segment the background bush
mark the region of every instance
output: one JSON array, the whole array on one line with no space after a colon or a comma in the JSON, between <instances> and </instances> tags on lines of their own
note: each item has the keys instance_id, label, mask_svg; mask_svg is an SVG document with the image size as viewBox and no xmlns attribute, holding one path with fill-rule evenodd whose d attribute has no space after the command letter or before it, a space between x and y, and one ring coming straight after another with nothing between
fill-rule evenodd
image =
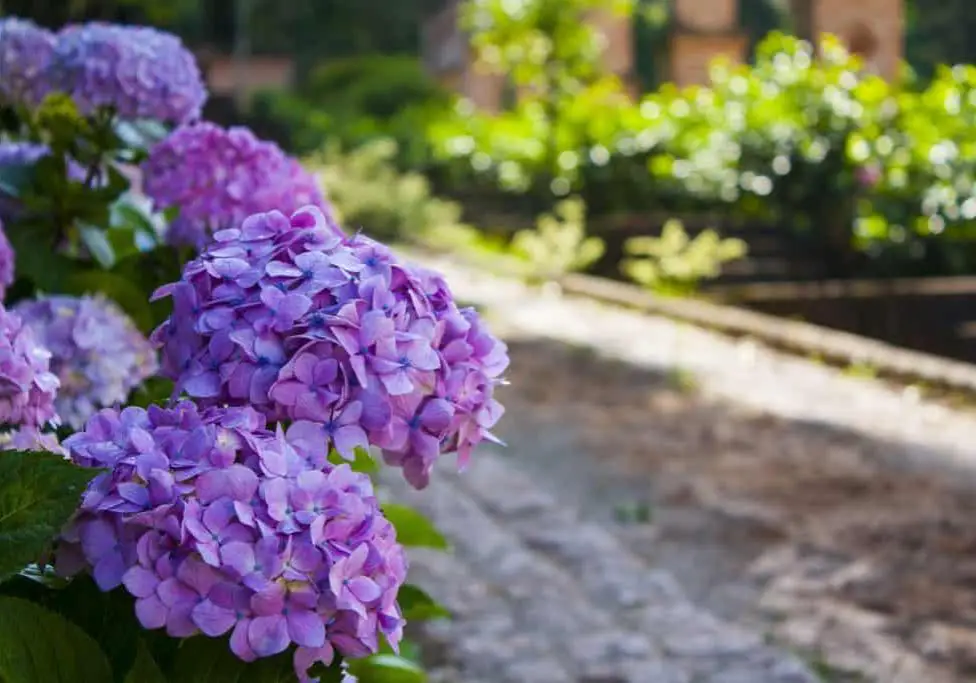
<instances>
[{"instance_id":1,"label":"background bush","mask_svg":"<svg viewBox=\"0 0 976 683\"><path fill-rule=\"evenodd\" d=\"M635 102L627 100L613 79L595 80L561 103L556 117L531 100L497 116L460 106L428 128L434 150L449 166L455 183L490 183L504 192L548 196L550 202L573 191L585 198L591 217L622 213L715 213L744 220L774 222L821 245L842 271L884 274L962 273L976 270L976 198L972 152L976 150L976 68L965 66L940 69L924 88L909 75L894 84L865 73L859 60L828 37L816 58L809 43L775 33L758 46L754 66L713 65L709 86L680 89L667 85ZM542 143L552 140L555 154Z\"/></svg>"}]
</instances>

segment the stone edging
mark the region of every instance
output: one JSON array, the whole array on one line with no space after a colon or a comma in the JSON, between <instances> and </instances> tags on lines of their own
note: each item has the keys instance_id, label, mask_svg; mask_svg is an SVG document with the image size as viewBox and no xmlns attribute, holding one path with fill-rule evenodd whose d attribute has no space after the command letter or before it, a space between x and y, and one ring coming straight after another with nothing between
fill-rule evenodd
<instances>
[{"instance_id":1,"label":"stone edging","mask_svg":"<svg viewBox=\"0 0 976 683\"><path fill-rule=\"evenodd\" d=\"M976 365L906 349L865 337L804 322L789 320L732 306L691 299L662 297L630 284L587 275L568 274L558 282L564 292L620 306L637 309L735 336L746 336L799 355L816 356L831 362L845 365L866 364L877 370L880 375L976 394ZM450 257L474 268L492 271L500 275L524 277L525 271L505 258L471 259L451 253ZM436 253L420 247L419 252Z\"/></svg>"}]
</instances>

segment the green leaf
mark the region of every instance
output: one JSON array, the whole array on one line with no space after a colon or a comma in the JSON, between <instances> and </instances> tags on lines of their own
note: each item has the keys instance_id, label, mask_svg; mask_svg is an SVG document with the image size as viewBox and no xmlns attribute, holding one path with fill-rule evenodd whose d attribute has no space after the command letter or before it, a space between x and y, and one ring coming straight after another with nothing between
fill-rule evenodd
<instances>
[{"instance_id":1,"label":"green leaf","mask_svg":"<svg viewBox=\"0 0 976 683\"><path fill-rule=\"evenodd\" d=\"M228 638L211 638L204 636L196 636L183 641L177 653L171 678L174 683L294 683L295 677L291 653L287 652L271 658L262 658L250 663L243 662L231 653Z\"/></svg>"},{"instance_id":2,"label":"green leaf","mask_svg":"<svg viewBox=\"0 0 976 683\"><path fill-rule=\"evenodd\" d=\"M64 277L71 271L74 264L71 259L57 252L53 247L54 232L52 225L45 223L18 223L6 226L7 234L16 255L16 271L19 277L27 278L39 289L45 292L60 292Z\"/></svg>"},{"instance_id":3,"label":"green leaf","mask_svg":"<svg viewBox=\"0 0 976 683\"><path fill-rule=\"evenodd\" d=\"M151 404L156 404L165 403L172 395L174 386L172 381L161 377L155 376L150 378L141 386L130 395L128 405L146 408Z\"/></svg>"},{"instance_id":4,"label":"green leaf","mask_svg":"<svg viewBox=\"0 0 976 683\"><path fill-rule=\"evenodd\" d=\"M34 166L30 165L7 165L0 168L0 194L4 194L12 197L20 197L23 191L32 184L35 176Z\"/></svg>"},{"instance_id":5,"label":"green leaf","mask_svg":"<svg viewBox=\"0 0 976 683\"><path fill-rule=\"evenodd\" d=\"M78 227L82 241L92 256L103 268L108 269L112 267L116 261L115 251L104 230L96 226L82 222Z\"/></svg>"},{"instance_id":6,"label":"green leaf","mask_svg":"<svg viewBox=\"0 0 976 683\"><path fill-rule=\"evenodd\" d=\"M112 681L112 674L108 661L96 642L79 628L62 617L28 601L10 597L1 597L0 602L0 680L11 683L98 683Z\"/></svg>"},{"instance_id":7,"label":"green leaf","mask_svg":"<svg viewBox=\"0 0 976 683\"><path fill-rule=\"evenodd\" d=\"M48 565L40 565L33 563L28 565L17 574L20 578L27 579L47 588L58 589L62 589L69 585L70 579L58 575L52 566Z\"/></svg>"},{"instance_id":8,"label":"green leaf","mask_svg":"<svg viewBox=\"0 0 976 683\"><path fill-rule=\"evenodd\" d=\"M142 628L135 615L132 596L122 587L107 593L101 591L90 576L84 575L74 578L63 590L47 591L47 595L35 600L61 615L82 629L99 644L112 666L116 683L123 683L129 672L136 664L140 649L144 647L151 658L160 667L166 667L174 656L180 642L159 631L147 631Z\"/></svg>"},{"instance_id":9,"label":"green leaf","mask_svg":"<svg viewBox=\"0 0 976 683\"><path fill-rule=\"evenodd\" d=\"M115 133L126 146L142 150L147 150L166 136L168 132L165 126L155 121L149 120L141 120L143 121L121 122L116 123Z\"/></svg>"},{"instance_id":10,"label":"green leaf","mask_svg":"<svg viewBox=\"0 0 976 683\"><path fill-rule=\"evenodd\" d=\"M133 203L126 201L122 198L111 207L111 220L113 230L120 230L142 236L153 244L157 243L157 235L155 227L150 216L145 213L140 207Z\"/></svg>"},{"instance_id":11,"label":"green leaf","mask_svg":"<svg viewBox=\"0 0 976 683\"><path fill-rule=\"evenodd\" d=\"M346 464L350 465L353 471L372 476L378 472L379 468L378 464L367 450L361 447L357 447L354 452L356 458L351 462L342 457L335 449L331 450L329 457L330 462L335 465Z\"/></svg>"},{"instance_id":12,"label":"green leaf","mask_svg":"<svg viewBox=\"0 0 976 683\"><path fill-rule=\"evenodd\" d=\"M60 456L51 453L11 451L0 456L0 580L19 571L38 558L75 509L86 486L100 471L77 467Z\"/></svg>"},{"instance_id":13,"label":"green leaf","mask_svg":"<svg viewBox=\"0 0 976 683\"><path fill-rule=\"evenodd\" d=\"M358 660L349 660L349 672L356 677L359 683L424 683L428 680L423 670L416 664L404 658L395 655L381 654Z\"/></svg>"},{"instance_id":14,"label":"green leaf","mask_svg":"<svg viewBox=\"0 0 976 683\"><path fill-rule=\"evenodd\" d=\"M133 283L122 275L101 270L77 271L71 274L65 285L67 292L75 295L94 294L102 294L116 302L144 333L152 330L155 322L152 309L148 301L148 294L139 287L138 283Z\"/></svg>"},{"instance_id":15,"label":"green leaf","mask_svg":"<svg viewBox=\"0 0 976 683\"><path fill-rule=\"evenodd\" d=\"M450 617L450 612L431 598L424 590L412 584L404 584L398 592L398 602L405 618L408 622L419 621L426 621Z\"/></svg>"},{"instance_id":16,"label":"green leaf","mask_svg":"<svg viewBox=\"0 0 976 683\"><path fill-rule=\"evenodd\" d=\"M438 549L447 549L449 546L447 541L434 526L432 522L419 512L409 507L399 504L387 504L382 506L383 513L396 529L398 542L407 547L428 547Z\"/></svg>"},{"instance_id":17,"label":"green leaf","mask_svg":"<svg viewBox=\"0 0 976 683\"><path fill-rule=\"evenodd\" d=\"M176 220L179 216L179 207L174 205L163 210L163 217L167 224L169 224Z\"/></svg>"},{"instance_id":18,"label":"green leaf","mask_svg":"<svg viewBox=\"0 0 976 683\"><path fill-rule=\"evenodd\" d=\"M151 655L144 642L140 639L135 660L123 683L167 683L167 679Z\"/></svg>"}]
</instances>

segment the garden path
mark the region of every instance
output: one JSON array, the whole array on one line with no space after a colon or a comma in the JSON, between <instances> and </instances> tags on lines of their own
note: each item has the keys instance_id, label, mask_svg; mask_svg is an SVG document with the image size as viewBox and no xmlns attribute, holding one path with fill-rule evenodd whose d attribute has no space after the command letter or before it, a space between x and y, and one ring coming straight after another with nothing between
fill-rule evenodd
<instances>
[{"instance_id":1,"label":"garden path","mask_svg":"<svg viewBox=\"0 0 976 683\"><path fill-rule=\"evenodd\" d=\"M427 263L445 272L459 298L479 306L511 347L513 385L501 390L508 411L499 430L510 448L482 451L460 477L446 466L428 491L414 493L391 477L392 494L429 514L452 542L455 553L414 552L412 576L454 612L453 620L426 625L420 639L441 680L456 683L777 683L866 680L887 683L971 681L976 674L976 501L976 417L924 400L917 391L848 376L829 367L660 318L544 293L435 258Z\"/></svg>"}]
</instances>

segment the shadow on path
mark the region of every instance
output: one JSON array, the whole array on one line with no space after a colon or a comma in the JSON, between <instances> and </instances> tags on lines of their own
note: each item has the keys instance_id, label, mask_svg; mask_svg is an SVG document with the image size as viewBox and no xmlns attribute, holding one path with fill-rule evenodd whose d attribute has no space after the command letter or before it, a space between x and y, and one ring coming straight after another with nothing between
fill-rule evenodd
<instances>
[{"instance_id":1,"label":"shadow on path","mask_svg":"<svg viewBox=\"0 0 976 683\"><path fill-rule=\"evenodd\" d=\"M939 475L893 467L893 455L901 446L825 425L773 417L701 396L694 377L679 371L657 372L600 356L590 350L543 339L509 339L515 385L503 389L501 399L508 409L500 432L510 445L507 453L564 503L579 508L585 517L605 523L653 565L671 571L694 601L728 619L769 630L798 647L821 651L832 669L855 671L872 680L893 683L925 671L926 681L974 680L976 667L976 490Z\"/></svg>"}]
</instances>

